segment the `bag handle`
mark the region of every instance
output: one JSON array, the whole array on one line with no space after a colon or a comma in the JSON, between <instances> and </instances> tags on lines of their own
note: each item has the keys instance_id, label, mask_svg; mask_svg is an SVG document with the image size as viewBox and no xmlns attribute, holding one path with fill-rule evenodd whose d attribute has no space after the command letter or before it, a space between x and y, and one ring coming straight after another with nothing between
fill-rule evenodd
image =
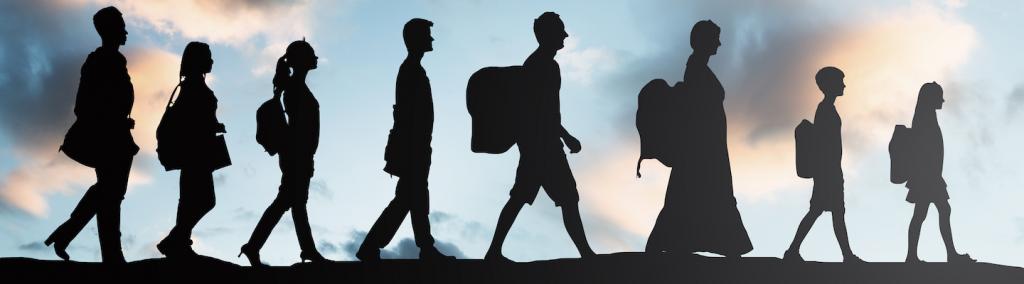
<instances>
[{"instance_id":1,"label":"bag handle","mask_svg":"<svg viewBox=\"0 0 1024 284\"><path fill-rule=\"evenodd\" d=\"M172 91L169 98L166 106L165 109L169 109L170 108L175 97L175 94L181 85L182 81L179 81L178 83Z\"/></svg>"}]
</instances>

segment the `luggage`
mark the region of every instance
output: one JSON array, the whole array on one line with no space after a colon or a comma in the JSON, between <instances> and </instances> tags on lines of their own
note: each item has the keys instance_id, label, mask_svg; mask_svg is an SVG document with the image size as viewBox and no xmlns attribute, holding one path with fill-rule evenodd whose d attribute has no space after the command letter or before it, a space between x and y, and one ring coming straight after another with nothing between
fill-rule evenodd
<instances>
[{"instance_id":1,"label":"luggage","mask_svg":"<svg viewBox=\"0 0 1024 284\"><path fill-rule=\"evenodd\" d=\"M805 119L799 123L794 132L795 144L796 167L797 175L802 178L814 178L814 171L818 168L820 164L818 160L820 156L817 149L818 143L813 123Z\"/></svg>"},{"instance_id":2,"label":"luggage","mask_svg":"<svg viewBox=\"0 0 1024 284\"><path fill-rule=\"evenodd\" d=\"M890 155L890 181L895 184L901 184L908 181L910 169L913 159L913 154L912 131L904 125L896 125L891 139L888 146Z\"/></svg>"},{"instance_id":3,"label":"luggage","mask_svg":"<svg viewBox=\"0 0 1024 284\"><path fill-rule=\"evenodd\" d=\"M523 66L510 66L508 67L486 67L479 70L470 77L466 91L467 108L472 119L471 150L476 153L500 154L509 150L516 142L516 138L523 109L524 84L526 83L524 79L525 72Z\"/></svg>"},{"instance_id":4,"label":"luggage","mask_svg":"<svg viewBox=\"0 0 1024 284\"><path fill-rule=\"evenodd\" d=\"M681 120L681 115L685 113L683 101L685 95L681 87L671 87L664 79L656 79L647 83L641 90L638 96L638 106L636 116L636 126L640 139L640 156L637 161L636 176L641 177L640 170L642 161L646 159L656 159L666 166L672 167L672 159L677 158L672 154L680 147L684 147L680 137L683 130L678 124Z\"/></svg>"}]
</instances>

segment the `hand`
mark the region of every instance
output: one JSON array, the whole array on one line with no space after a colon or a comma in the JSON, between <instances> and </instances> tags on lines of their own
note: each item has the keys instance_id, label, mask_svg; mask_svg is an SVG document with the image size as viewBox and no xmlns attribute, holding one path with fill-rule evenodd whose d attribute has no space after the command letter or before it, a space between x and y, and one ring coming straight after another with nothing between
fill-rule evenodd
<instances>
[{"instance_id":1,"label":"hand","mask_svg":"<svg viewBox=\"0 0 1024 284\"><path fill-rule=\"evenodd\" d=\"M222 123L218 123L216 130L217 133L226 133L226 129L224 124Z\"/></svg>"},{"instance_id":2,"label":"hand","mask_svg":"<svg viewBox=\"0 0 1024 284\"><path fill-rule=\"evenodd\" d=\"M126 123L129 129L134 129L135 125L135 120L129 117L128 119L127 117Z\"/></svg>"},{"instance_id":3,"label":"hand","mask_svg":"<svg viewBox=\"0 0 1024 284\"><path fill-rule=\"evenodd\" d=\"M574 137L570 135L566 135L563 139L566 146L570 149L570 153L574 153L573 154L577 153L581 151L581 144L579 140Z\"/></svg>"}]
</instances>

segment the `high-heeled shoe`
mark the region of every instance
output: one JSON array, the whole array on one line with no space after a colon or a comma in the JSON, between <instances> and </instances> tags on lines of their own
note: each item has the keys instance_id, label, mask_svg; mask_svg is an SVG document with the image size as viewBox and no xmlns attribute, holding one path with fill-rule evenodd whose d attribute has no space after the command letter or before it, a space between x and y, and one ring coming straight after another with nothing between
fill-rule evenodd
<instances>
[{"instance_id":1,"label":"high-heeled shoe","mask_svg":"<svg viewBox=\"0 0 1024 284\"><path fill-rule=\"evenodd\" d=\"M950 263L974 263L978 260L971 258L969 254L955 254L947 257L947 262Z\"/></svg>"},{"instance_id":2,"label":"high-heeled shoe","mask_svg":"<svg viewBox=\"0 0 1024 284\"><path fill-rule=\"evenodd\" d=\"M67 247L68 247L68 243L62 242L58 242L54 239L56 238L55 234L51 234L44 242L45 246L49 246L53 245L54 251L56 255L60 258L65 261L69 261L70 259L69 255L66 251Z\"/></svg>"},{"instance_id":3,"label":"high-heeled shoe","mask_svg":"<svg viewBox=\"0 0 1024 284\"><path fill-rule=\"evenodd\" d=\"M318 251L312 250L314 251L304 251L300 252L300 258L301 262L309 261L312 263L329 263L333 261L327 259L321 255Z\"/></svg>"},{"instance_id":4,"label":"high-heeled shoe","mask_svg":"<svg viewBox=\"0 0 1024 284\"><path fill-rule=\"evenodd\" d=\"M253 248L249 244L245 244L240 248L240 252L238 256L239 258L244 254L247 258L249 262L251 267L264 267L268 266L260 261L259 251Z\"/></svg>"}]
</instances>

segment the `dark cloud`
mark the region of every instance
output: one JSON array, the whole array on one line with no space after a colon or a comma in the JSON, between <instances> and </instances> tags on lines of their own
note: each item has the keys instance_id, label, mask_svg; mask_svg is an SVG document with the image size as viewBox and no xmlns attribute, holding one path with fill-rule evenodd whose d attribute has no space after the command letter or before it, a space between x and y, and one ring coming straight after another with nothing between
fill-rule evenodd
<instances>
[{"instance_id":1,"label":"dark cloud","mask_svg":"<svg viewBox=\"0 0 1024 284\"><path fill-rule=\"evenodd\" d=\"M323 253L339 253L351 259L355 259L355 254L367 236L367 231L356 230L351 233L351 240L337 244L322 241L318 247ZM414 239L410 238L403 238L396 242L393 241L391 246L385 249L380 252L381 258L386 259L417 259L419 256L419 248L416 244ZM434 246L441 252L447 255L455 256L457 258L463 259L467 258L465 254L455 244L447 242L435 240Z\"/></svg>"},{"instance_id":2,"label":"dark cloud","mask_svg":"<svg viewBox=\"0 0 1024 284\"><path fill-rule=\"evenodd\" d=\"M452 214L441 211L432 211L429 216L431 225L434 231L442 234L449 233L453 233L459 236L463 240L469 240L469 241L486 239L492 235L492 230L484 226L479 222L471 220L466 220Z\"/></svg>"},{"instance_id":3,"label":"dark cloud","mask_svg":"<svg viewBox=\"0 0 1024 284\"><path fill-rule=\"evenodd\" d=\"M38 147L50 147L69 125L73 118L72 109L81 65L92 48L81 48L95 45L99 41L88 37L92 31L91 25L66 25L67 19L83 17L70 16L68 12L44 1L6 1L1 4L5 16L0 25L0 37L5 38L0 43L0 87L4 94L0 98L0 131L15 142L15 146L34 150Z\"/></svg>"}]
</instances>

